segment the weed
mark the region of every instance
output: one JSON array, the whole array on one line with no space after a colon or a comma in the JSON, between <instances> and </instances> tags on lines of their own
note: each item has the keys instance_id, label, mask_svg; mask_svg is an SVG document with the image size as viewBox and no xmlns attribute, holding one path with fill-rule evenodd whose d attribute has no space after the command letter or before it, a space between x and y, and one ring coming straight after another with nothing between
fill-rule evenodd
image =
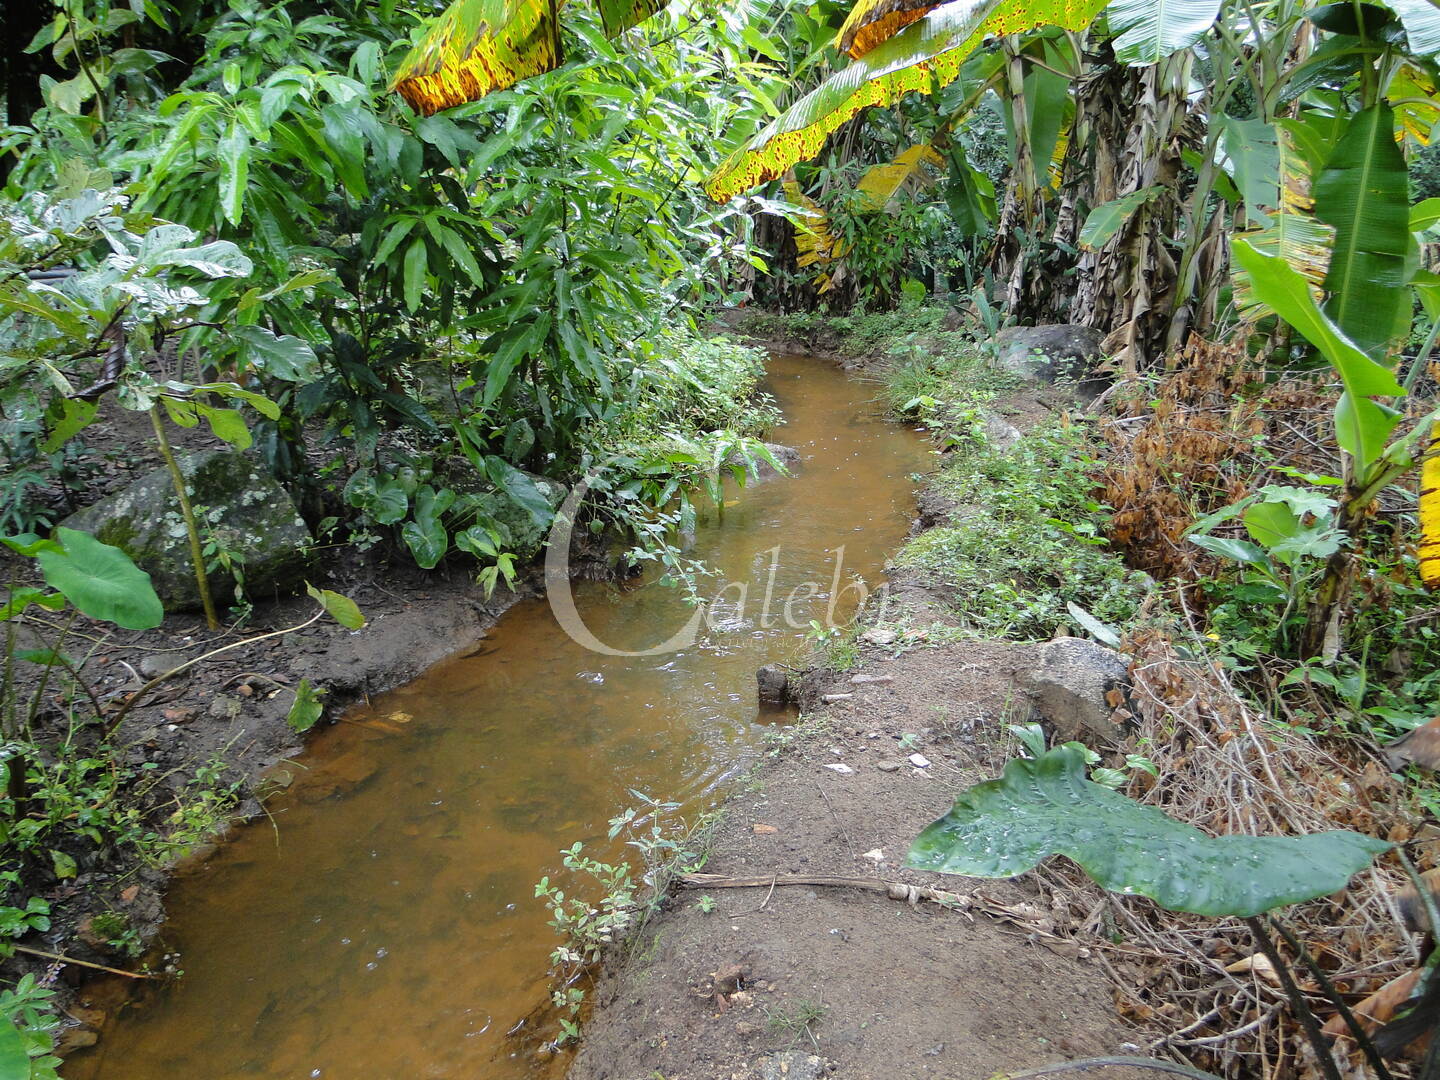
<instances>
[{"instance_id":1,"label":"weed","mask_svg":"<svg viewBox=\"0 0 1440 1080\"><path fill-rule=\"evenodd\" d=\"M703 914L708 914L713 913L717 907L717 901L711 896L707 894L701 894L697 899L697 906Z\"/></svg>"},{"instance_id":2,"label":"weed","mask_svg":"<svg viewBox=\"0 0 1440 1080\"><path fill-rule=\"evenodd\" d=\"M786 1049L792 1048L803 1038L808 1038L818 1053L819 1047L812 1026L822 1021L829 1011L823 1003L802 999L791 1008L771 1010L763 1006L767 1019L767 1027L773 1033L791 1036Z\"/></svg>"}]
</instances>

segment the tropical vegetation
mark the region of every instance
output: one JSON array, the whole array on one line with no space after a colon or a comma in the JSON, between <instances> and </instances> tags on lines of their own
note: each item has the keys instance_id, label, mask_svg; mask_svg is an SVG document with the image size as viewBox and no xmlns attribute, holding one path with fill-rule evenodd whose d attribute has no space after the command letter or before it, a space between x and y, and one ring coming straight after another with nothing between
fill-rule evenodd
<instances>
[{"instance_id":1,"label":"tropical vegetation","mask_svg":"<svg viewBox=\"0 0 1440 1080\"><path fill-rule=\"evenodd\" d=\"M1435 716L1440 646L1427 591L1440 584L1440 479L1432 357L1440 331L1433 132L1440 120L1440 9L1427 0L1174 0L719 0L712 4L624 0L303 1L57 0L8 13L0 161L0 518L12 584L6 602L0 935L17 941L49 918L41 891L75 877L77 845L132 849L159 862L224 817L236 791L216 770L192 783L179 826L157 830L144 772L116 765L119 711L88 692L64 646L78 617L141 630L164 616L131 556L61 524L106 470L102 428L125 416L173 480L199 607L211 632L246 616L257 598L186 486L180 459L199 435L252 456L284 487L316 538L380 560L464 568L487 592L514 582L554 518L558 485L592 477L592 529L685 576L677 544L701 491L724 508L721 477L769 454L758 440L775 421L756 351L709 332L708 317L735 304L784 312L792 329L838 315L851 350L890 350L892 404L965 445L997 380L988 341L1002 325L1065 322L1098 330L1114 388L1094 411L1123 423L1043 432L1014 451L953 456L945 483L994 486L1009 545L958 522L915 541L901 561L948 576L979 629L1029 638L1127 623L1141 606L1143 569L1183 608L1202 647L1280 724L1374 743L1405 737ZM0 1074L22 1053L36 1076L54 1069L42 993L28 983L0 999ZM320 716L319 693L302 682L292 722L307 729ZM322 612L353 626L362 616L333 592L314 590ZM68 807L97 793L111 813L76 829ZM1400 765L1433 815L1436 793L1418 760ZM216 601L216 567L237 578L236 607ZM50 635L39 648L13 629L40 618ZM1350 864L1380 848L1335 840ZM1252 916L1295 893L1236 904ZM910 336L874 328L898 309Z\"/></svg>"}]
</instances>

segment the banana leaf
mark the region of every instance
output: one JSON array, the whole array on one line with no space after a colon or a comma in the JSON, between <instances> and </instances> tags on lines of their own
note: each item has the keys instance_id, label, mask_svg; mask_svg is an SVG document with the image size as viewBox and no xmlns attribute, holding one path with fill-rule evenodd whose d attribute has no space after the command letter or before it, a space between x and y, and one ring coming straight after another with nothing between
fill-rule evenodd
<instances>
[{"instance_id":1,"label":"banana leaf","mask_svg":"<svg viewBox=\"0 0 1440 1080\"><path fill-rule=\"evenodd\" d=\"M796 163L816 156L830 134L867 106L890 106L911 93L931 93L957 79L966 58L986 37L1016 33L1050 24L1077 31L1090 23L1103 5L1103 0L951 0L888 39L810 92L741 146L706 181L705 190L717 203L776 177Z\"/></svg>"},{"instance_id":2,"label":"banana leaf","mask_svg":"<svg viewBox=\"0 0 1440 1080\"><path fill-rule=\"evenodd\" d=\"M1113 45L1117 60L1132 65L1151 64L1193 44L1203 36L1216 19L1221 5L1220 0L1112 0L1106 12L1109 29L1114 38Z\"/></svg>"},{"instance_id":3,"label":"banana leaf","mask_svg":"<svg viewBox=\"0 0 1440 1080\"><path fill-rule=\"evenodd\" d=\"M857 59L940 5L936 0L859 0L852 9L837 35L836 49Z\"/></svg>"},{"instance_id":4,"label":"banana leaf","mask_svg":"<svg viewBox=\"0 0 1440 1080\"><path fill-rule=\"evenodd\" d=\"M1330 295L1324 310L1343 333L1374 359L1383 358L1409 312L1408 278L1410 248L1408 174L1405 159L1395 141L1394 111L1386 104L1377 104L1353 115L1313 187L1316 218L1335 228L1334 250L1323 286Z\"/></svg>"},{"instance_id":5,"label":"banana leaf","mask_svg":"<svg viewBox=\"0 0 1440 1080\"><path fill-rule=\"evenodd\" d=\"M554 69L561 61L555 0L456 0L431 25L423 38L403 60L392 85L414 109L426 115L508 88L523 79Z\"/></svg>"},{"instance_id":6,"label":"banana leaf","mask_svg":"<svg viewBox=\"0 0 1440 1080\"><path fill-rule=\"evenodd\" d=\"M1406 32L1409 50L1413 54L1423 56L1434 56L1440 53L1440 8L1428 0L1384 0L1387 6L1398 15Z\"/></svg>"}]
</instances>

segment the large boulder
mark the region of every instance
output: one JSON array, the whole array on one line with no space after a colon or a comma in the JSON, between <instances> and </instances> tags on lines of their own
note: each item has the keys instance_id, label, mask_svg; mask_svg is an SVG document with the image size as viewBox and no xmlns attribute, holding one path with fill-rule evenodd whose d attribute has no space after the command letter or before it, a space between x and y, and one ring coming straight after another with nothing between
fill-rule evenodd
<instances>
[{"instance_id":1,"label":"large boulder","mask_svg":"<svg viewBox=\"0 0 1440 1080\"><path fill-rule=\"evenodd\" d=\"M1001 367L1027 381L1052 383L1061 382L1083 383L1089 379L1093 362L1102 352L1103 335L1095 329L1077 324L1057 324L1029 327L1010 327L999 331L995 338L998 362Z\"/></svg>"},{"instance_id":2,"label":"large boulder","mask_svg":"<svg viewBox=\"0 0 1440 1080\"><path fill-rule=\"evenodd\" d=\"M1118 652L1087 639L1062 636L1041 647L1038 667L1022 676L1042 717L1053 729L1056 742L1079 741L1088 745L1113 742L1122 733L1113 718L1115 710L1110 703L1110 691L1128 687L1128 663Z\"/></svg>"},{"instance_id":3,"label":"large boulder","mask_svg":"<svg viewBox=\"0 0 1440 1080\"><path fill-rule=\"evenodd\" d=\"M289 591L299 586L312 536L289 496L268 471L248 455L230 449L192 453L178 459L189 497L204 536L213 535L242 564L247 593L254 598ZM185 610L199 606L187 532L168 469L162 467L142 475L125 488L76 513L61 523L123 549L150 578L167 610ZM220 603L232 594L233 578L221 567L210 574L211 591Z\"/></svg>"}]
</instances>

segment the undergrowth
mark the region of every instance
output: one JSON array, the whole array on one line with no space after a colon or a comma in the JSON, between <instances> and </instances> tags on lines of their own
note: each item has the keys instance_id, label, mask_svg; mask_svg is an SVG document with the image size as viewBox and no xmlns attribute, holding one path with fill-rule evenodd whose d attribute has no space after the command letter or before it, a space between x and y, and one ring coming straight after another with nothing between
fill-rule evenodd
<instances>
[{"instance_id":1,"label":"undergrowth","mask_svg":"<svg viewBox=\"0 0 1440 1080\"><path fill-rule=\"evenodd\" d=\"M1144 594L1143 577L1127 569L1102 536L1106 508L1094 499L1088 475L1094 464L1093 447L1084 429L1076 426L1027 435L1007 450L999 450L972 433L980 449L952 454L936 479L936 488L959 503L950 523L925 531L905 546L898 559L899 565L924 570L949 590L957 613L982 636L1029 640L1048 639L1061 625L1082 631L1069 607L1075 604L1106 625L1121 626L1134 614Z\"/></svg>"}]
</instances>

